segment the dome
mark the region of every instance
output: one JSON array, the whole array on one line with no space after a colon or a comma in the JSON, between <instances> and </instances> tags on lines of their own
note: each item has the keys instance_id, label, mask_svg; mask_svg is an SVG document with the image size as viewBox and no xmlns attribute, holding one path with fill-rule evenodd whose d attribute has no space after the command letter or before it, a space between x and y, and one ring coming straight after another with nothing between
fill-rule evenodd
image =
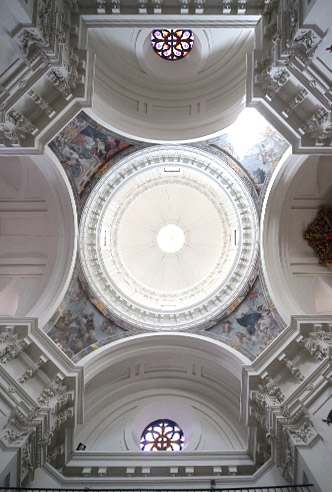
<instances>
[{"instance_id":1,"label":"dome","mask_svg":"<svg viewBox=\"0 0 332 492\"><path fill-rule=\"evenodd\" d=\"M84 490L220 490L277 489L330 490L331 418L332 275L302 236L316 219L318 206L331 207L332 103L332 36L330 3L325 0L277 2L273 0L207 0L183 1L74 0L4 1L0 3L1 73L0 174L0 306L2 313L0 336L1 388L0 481L6 489ZM146 454L140 446L143 430L160 419L176 423L186 437L180 452ZM194 48L181 60L163 60L151 47L152 30L183 29L194 33ZM324 226L315 236L315 244L332 253L332 219L324 214Z\"/></svg>"},{"instance_id":2,"label":"dome","mask_svg":"<svg viewBox=\"0 0 332 492\"><path fill-rule=\"evenodd\" d=\"M213 324L241 292L248 282L257 257L257 215L254 201L249 191L233 169L219 157L199 148L180 146L161 146L147 148L125 158L109 171L98 183L87 201L81 221L80 247L82 268L89 284L98 300L109 309L112 315L130 325L153 329L188 328Z\"/></svg>"}]
</instances>

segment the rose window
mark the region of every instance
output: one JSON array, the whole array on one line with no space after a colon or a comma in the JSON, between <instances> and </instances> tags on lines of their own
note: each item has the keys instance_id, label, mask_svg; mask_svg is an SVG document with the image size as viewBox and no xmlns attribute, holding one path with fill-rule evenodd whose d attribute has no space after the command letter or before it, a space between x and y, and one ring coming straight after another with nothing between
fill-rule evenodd
<instances>
[{"instance_id":1,"label":"rose window","mask_svg":"<svg viewBox=\"0 0 332 492\"><path fill-rule=\"evenodd\" d=\"M184 433L174 421L162 419L161 420L157 420L149 424L143 431L140 442L140 446L143 451L178 451L182 450L184 442Z\"/></svg>"},{"instance_id":2,"label":"rose window","mask_svg":"<svg viewBox=\"0 0 332 492\"><path fill-rule=\"evenodd\" d=\"M176 29L162 29L158 30L153 30L151 34L151 44L155 52L161 57L167 60L178 60L184 58L192 49L194 41L194 35L191 30Z\"/></svg>"}]
</instances>

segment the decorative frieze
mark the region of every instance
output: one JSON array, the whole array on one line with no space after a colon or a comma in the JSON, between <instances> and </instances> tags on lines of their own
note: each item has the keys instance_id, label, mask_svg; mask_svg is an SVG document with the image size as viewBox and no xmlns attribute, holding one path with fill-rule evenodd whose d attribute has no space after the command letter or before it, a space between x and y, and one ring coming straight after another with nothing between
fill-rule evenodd
<instances>
[{"instance_id":1,"label":"decorative frieze","mask_svg":"<svg viewBox=\"0 0 332 492\"><path fill-rule=\"evenodd\" d=\"M18 486L32 479L34 468L42 466L48 456L49 462L57 466L64 466L65 452L66 429L73 427L75 423L77 405L75 389L77 385L76 380L80 372L71 364L58 365L55 349L47 348L48 356L45 355L44 339L39 335L39 331L31 318L26 322L17 318L7 318L1 322L0 335L0 357L3 365L0 372L0 386L7 391L6 404L11 408L6 423L0 434L1 445L3 452L17 453L17 467ZM35 377L41 369L44 373L32 384L31 379ZM23 349L33 344L28 353L23 353ZM39 396L35 396L37 387L42 388ZM14 363L9 362L14 358L20 359ZM70 447L66 443L67 449L71 452ZM23 373L21 367L27 368ZM13 393L9 391L13 386ZM33 330L34 336L30 337ZM49 384L44 383L48 380Z\"/></svg>"},{"instance_id":2,"label":"decorative frieze","mask_svg":"<svg viewBox=\"0 0 332 492\"><path fill-rule=\"evenodd\" d=\"M317 339L322 341L323 342L328 345L332 345L332 332L330 331L326 331L321 327L320 327L315 331L314 335Z\"/></svg>"},{"instance_id":3,"label":"decorative frieze","mask_svg":"<svg viewBox=\"0 0 332 492\"><path fill-rule=\"evenodd\" d=\"M254 391L251 396L252 400L256 402L259 405L264 408L266 408L267 404L266 397L263 393L258 391Z\"/></svg>"},{"instance_id":4,"label":"decorative frieze","mask_svg":"<svg viewBox=\"0 0 332 492\"><path fill-rule=\"evenodd\" d=\"M276 383L275 381L270 375L266 374L266 375L262 377L263 383L263 385L258 385L259 389L260 389L261 393L265 393L270 397L272 404L278 405L282 403L284 401L285 397L282 392L280 388Z\"/></svg>"},{"instance_id":5,"label":"decorative frieze","mask_svg":"<svg viewBox=\"0 0 332 492\"><path fill-rule=\"evenodd\" d=\"M282 475L287 481L292 482L294 477L294 445L286 429L282 433L283 438L279 445L283 452L277 453L281 458L277 465Z\"/></svg>"},{"instance_id":6,"label":"decorative frieze","mask_svg":"<svg viewBox=\"0 0 332 492\"><path fill-rule=\"evenodd\" d=\"M311 422L310 422L305 421L298 429L289 429L289 433L295 445L297 445L308 444L317 434Z\"/></svg>"},{"instance_id":7,"label":"decorative frieze","mask_svg":"<svg viewBox=\"0 0 332 492\"><path fill-rule=\"evenodd\" d=\"M250 397L249 403L246 409L247 420L251 428L257 427L255 434L257 439L255 451L257 459L265 459L262 449L265 444L270 443L272 450L272 457L285 479L291 482L297 479L297 468L299 448L305 446L314 447L318 442L320 437L313 423L314 415L318 410L311 407L325 391L328 395L331 382L332 327L331 317L298 316L292 319L291 326L285 330L264 355L258 357L252 367L244 370L244 382L247 386ZM285 378L284 371L280 371L281 363L294 378Z\"/></svg>"},{"instance_id":8,"label":"decorative frieze","mask_svg":"<svg viewBox=\"0 0 332 492\"><path fill-rule=\"evenodd\" d=\"M250 411L250 415L255 418L262 428L267 428L267 419L265 414L257 408L253 407L251 407Z\"/></svg>"},{"instance_id":9,"label":"decorative frieze","mask_svg":"<svg viewBox=\"0 0 332 492\"><path fill-rule=\"evenodd\" d=\"M72 417L73 417L73 409L71 408L69 408L59 413L56 418L56 427L58 428L62 425L69 419Z\"/></svg>"},{"instance_id":10,"label":"decorative frieze","mask_svg":"<svg viewBox=\"0 0 332 492\"><path fill-rule=\"evenodd\" d=\"M70 402L71 404L73 401L73 393L67 391L63 393L58 395L56 401L55 405L53 408L53 413L56 413L68 403Z\"/></svg>"},{"instance_id":11,"label":"decorative frieze","mask_svg":"<svg viewBox=\"0 0 332 492\"><path fill-rule=\"evenodd\" d=\"M19 112L14 109L12 109L7 113L6 118L7 122L13 126L16 132L18 132L23 139L28 135L35 134L37 131L37 129L28 118Z\"/></svg>"},{"instance_id":12,"label":"decorative frieze","mask_svg":"<svg viewBox=\"0 0 332 492\"><path fill-rule=\"evenodd\" d=\"M106 0L95 0L96 7L97 9L97 13L100 14L105 14L106 12Z\"/></svg>"},{"instance_id":13,"label":"decorative frieze","mask_svg":"<svg viewBox=\"0 0 332 492\"><path fill-rule=\"evenodd\" d=\"M51 444L52 438L53 438L55 429L51 429L44 433L40 440L40 444L43 446L48 446Z\"/></svg>"},{"instance_id":14,"label":"decorative frieze","mask_svg":"<svg viewBox=\"0 0 332 492\"><path fill-rule=\"evenodd\" d=\"M222 4L223 6L223 13L226 14L230 14L231 12L232 4L232 0L223 0Z\"/></svg>"},{"instance_id":15,"label":"decorative frieze","mask_svg":"<svg viewBox=\"0 0 332 492\"><path fill-rule=\"evenodd\" d=\"M281 68L279 68L272 71L271 70L271 75L270 80L267 80L267 84L264 84L263 83L263 87L267 85L266 93L266 97L271 101L284 85L286 84L290 77L290 75L287 69Z\"/></svg>"},{"instance_id":16,"label":"decorative frieze","mask_svg":"<svg viewBox=\"0 0 332 492\"><path fill-rule=\"evenodd\" d=\"M275 36L273 35L277 32L278 22L277 11L278 1L276 0L273 0L265 2L263 14L265 20L264 35L270 37Z\"/></svg>"},{"instance_id":17,"label":"decorative frieze","mask_svg":"<svg viewBox=\"0 0 332 492\"><path fill-rule=\"evenodd\" d=\"M1 99L2 110L0 126L0 152L6 152L9 147L16 153L24 152L25 148L41 151L45 142L50 136L49 128L47 132L47 139L37 139L39 133L52 124L49 120L55 116L58 112L62 112L63 124L67 121L67 113L72 116L69 105L72 98L79 98L79 104L86 104L91 97L91 91L85 91L85 86L87 82L86 59L87 54L85 50L76 51L77 43L78 27L80 19L79 15L72 16L73 12L78 12L78 0L37 0L31 4L33 9L32 15L33 23L29 25L25 25L13 31L12 38L18 45L21 55L21 61L15 72L15 79L9 78L5 81ZM52 105L48 100L48 95L51 91L40 93L40 89L49 86L47 79L59 90L59 95L55 97L56 93L52 92ZM28 117L31 105L28 101L30 97L42 111L34 113L34 121L30 121ZM57 101L62 95L68 103ZM88 68L94 69L91 63Z\"/></svg>"},{"instance_id":18,"label":"decorative frieze","mask_svg":"<svg viewBox=\"0 0 332 492\"><path fill-rule=\"evenodd\" d=\"M163 0L151 0L153 11L156 14L161 14L162 8L162 6Z\"/></svg>"},{"instance_id":19,"label":"decorative frieze","mask_svg":"<svg viewBox=\"0 0 332 492\"><path fill-rule=\"evenodd\" d=\"M319 28L311 23L306 24L300 1L289 1L287 2L272 1L265 4L260 29L257 29L256 48L253 55L249 55L248 94L248 98L251 105L257 105L259 101L264 100L264 109L260 104L260 109L267 118L271 117L275 123L276 114L284 115L284 121L278 121L277 128L293 145L293 152L328 152L332 145L332 128L330 95L326 89L330 84L330 71L316 54L316 49L324 39ZM289 100L289 93L296 94L286 107L284 101ZM288 71L287 80L284 76L284 70ZM265 37L260 38L262 32ZM301 104L306 100L308 104ZM280 97L275 97L278 92ZM292 128L291 133L288 126Z\"/></svg>"},{"instance_id":20,"label":"decorative frieze","mask_svg":"<svg viewBox=\"0 0 332 492\"><path fill-rule=\"evenodd\" d=\"M304 134L308 133L311 134L315 133L318 131L319 132L324 122L326 122L328 115L328 111L323 107L321 107L315 111L306 122L300 129L300 131Z\"/></svg>"},{"instance_id":21,"label":"decorative frieze","mask_svg":"<svg viewBox=\"0 0 332 492\"><path fill-rule=\"evenodd\" d=\"M14 340L9 341L5 347L0 350L0 364L4 364L17 357L24 350L25 350L29 343L27 339L20 339L16 336Z\"/></svg>"},{"instance_id":22,"label":"decorative frieze","mask_svg":"<svg viewBox=\"0 0 332 492\"><path fill-rule=\"evenodd\" d=\"M3 123L0 123L0 146L6 146L7 142L8 142L13 146L18 146L19 144L19 138L17 133L14 129L13 127L9 127L9 126Z\"/></svg>"},{"instance_id":23,"label":"decorative frieze","mask_svg":"<svg viewBox=\"0 0 332 492\"><path fill-rule=\"evenodd\" d=\"M302 90L298 92L296 96L291 100L287 107L283 110L282 114L287 118L288 118L293 111L304 101L308 94L308 92L306 89L302 89Z\"/></svg>"},{"instance_id":24,"label":"decorative frieze","mask_svg":"<svg viewBox=\"0 0 332 492\"><path fill-rule=\"evenodd\" d=\"M71 91L67 80L63 73L63 71L59 68L52 68L47 72L46 76L50 81L63 96L66 100L67 99L71 97Z\"/></svg>"},{"instance_id":25,"label":"decorative frieze","mask_svg":"<svg viewBox=\"0 0 332 492\"><path fill-rule=\"evenodd\" d=\"M63 449L62 446L57 446L57 447L50 449L47 453L47 457L46 459L47 463L53 463L57 460L58 456L62 454Z\"/></svg>"},{"instance_id":26,"label":"decorative frieze","mask_svg":"<svg viewBox=\"0 0 332 492\"><path fill-rule=\"evenodd\" d=\"M290 359L283 353L278 358L279 360L298 381L302 382L304 379L304 377L298 367L296 367Z\"/></svg>"},{"instance_id":27,"label":"decorative frieze","mask_svg":"<svg viewBox=\"0 0 332 492\"><path fill-rule=\"evenodd\" d=\"M33 470L34 466L33 465L33 459L32 444L30 440L26 440L26 441L22 448L21 453L21 479L25 477L29 472Z\"/></svg>"},{"instance_id":28,"label":"decorative frieze","mask_svg":"<svg viewBox=\"0 0 332 492\"><path fill-rule=\"evenodd\" d=\"M148 4L147 0L138 0L138 10L140 14L146 14L147 12L147 4Z\"/></svg>"},{"instance_id":29,"label":"decorative frieze","mask_svg":"<svg viewBox=\"0 0 332 492\"><path fill-rule=\"evenodd\" d=\"M181 14L188 14L189 12L189 0L180 0L180 4Z\"/></svg>"},{"instance_id":30,"label":"decorative frieze","mask_svg":"<svg viewBox=\"0 0 332 492\"><path fill-rule=\"evenodd\" d=\"M237 5L237 14L242 14L242 15L246 13L247 3L248 3L247 0L238 0Z\"/></svg>"},{"instance_id":31,"label":"decorative frieze","mask_svg":"<svg viewBox=\"0 0 332 492\"><path fill-rule=\"evenodd\" d=\"M273 63L272 62L273 57L272 50L270 50L265 53L265 55L258 58L256 58L255 63L254 78L255 76L255 83L260 84L265 83L271 79L270 71L272 68Z\"/></svg>"},{"instance_id":32,"label":"decorative frieze","mask_svg":"<svg viewBox=\"0 0 332 492\"><path fill-rule=\"evenodd\" d=\"M36 27L44 40L47 40L50 32L51 25L51 0L39 0L37 10Z\"/></svg>"},{"instance_id":33,"label":"decorative frieze","mask_svg":"<svg viewBox=\"0 0 332 492\"><path fill-rule=\"evenodd\" d=\"M205 0L194 0L195 13L198 14L203 14L204 8Z\"/></svg>"},{"instance_id":34,"label":"decorative frieze","mask_svg":"<svg viewBox=\"0 0 332 492\"><path fill-rule=\"evenodd\" d=\"M14 407L16 408L13 408L8 419L7 425L10 424L21 429L26 428L30 428L33 422L37 417L39 413L39 408L37 407L32 407L26 415L19 407Z\"/></svg>"},{"instance_id":35,"label":"decorative frieze","mask_svg":"<svg viewBox=\"0 0 332 492\"><path fill-rule=\"evenodd\" d=\"M331 247L332 239L332 208L328 206L321 206L318 210L316 217L308 226L303 235L304 239L308 242L309 246L314 250L319 259L319 263L323 266L332 266L332 251ZM320 338L316 330L315 337ZM324 331L321 336L325 336Z\"/></svg>"},{"instance_id":36,"label":"decorative frieze","mask_svg":"<svg viewBox=\"0 0 332 492\"><path fill-rule=\"evenodd\" d=\"M12 339L14 332L14 328L11 326L7 326L3 329L5 330L0 334L0 343L4 343Z\"/></svg>"},{"instance_id":37,"label":"decorative frieze","mask_svg":"<svg viewBox=\"0 0 332 492\"><path fill-rule=\"evenodd\" d=\"M106 14L109 12L108 8L110 5L112 14L119 13L122 7L124 7L123 12L125 14L137 14L137 9L135 9L135 3L140 5L142 1L133 2L130 4L122 0L94 0L88 8L77 0L64 0L64 3L68 9L84 14L87 13L91 13L91 6L94 6L97 13L101 15ZM261 14L264 0L259 1L255 0L221 0L222 12L223 13L235 15L245 15L249 9L250 14L257 15ZM205 3L208 9L207 12L204 11L204 6L195 8L195 2L191 2L191 13L200 14L199 8L202 8L204 13L209 13L215 10L216 4L215 2L209 0L205 0L199 4ZM147 2L152 9L149 7L149 13L160 14L165 12L163 8L162 1L158 0L151 0ZM179 14L179 4L182 5L182 0L178 0L175 2L166 2L167 13L174 14ZM141 14L147 13L143 10L147 7L139 7L138 12ZM114 11L115 7L117 11Z\"/></svg>"},{"instance_id":38,"label":"decorative frieze","mask_svg":"<svg viewBox=\"0 0 332 492\"><path fill-rule=\"evenodd\" d=\"M111 10L112 14L120 14L120 0L111 0Z\"/></svg>"},{"instance_id":39,"label":"decorative frieze","mask_svg":"<svg viewBox=\"0 0 332 492\"><path fill-rule=\"evenodd\" d=\"M30 65L39 57L43 54L44 57L46 54L45 48L46 46L45 40L42 38L39 32L36 28L23 28L15 37L19 47L22 55L26 63Z\"/></svg>"},{"instance_id":40,"label":"decorative frieze","mask_svg":"<svg viewBox=\"0 0 332 492\"><path fill-rule=\"evenodd\" d=\"M325 108L321 107L313 113L303 126L299 129L302 134L308 134L313 140L317 145L329 144L332 140L332 131L331 112L328 112Z\"/></svg>"},{"instance_id":41,"label":"decorative frieze","mask_svg":"<svg viewBox=\"0 0 332 492\"><path fill-rule=\"evenodd\" d=\"M320 40L319 36L311 29L300 29L293 38L288 44L288 47L297 48L300 46L308 56L312 56L313 52L317 45Z\"/></svg>"},{"instance_id":42,"label":"decorative frieze","mask_svg":"<svg viewBox=\"0 0 332 492\"><path fill-rule=\"evenodd\" d=\"M45 100L33 90L31 88L27 93L31 98L42 110L49 118L52 118L55 114L55 112Z\"/></svg>"},{"instance_id":43,"label":"decorative frieze","mask_svg":"<svg viewBox=\"0 0 332 492\"><path fill-rule=\"evenodd\" d=\"M22 376L17 379L18 382L22 384L37 374L41 366L47 362L47 360L45 356L41 356L38 361L34 363L24 372Z\"/></svg>"},{"instance_id":44,"label":"decorative frieze","mask_svg":"<svg viewBox=\"0 0 332 492\"><path fill-rule=\"evenodd\" d=\"M66 388L62 383L63 379L62 377L58 375L49 385L48 387L44 389L40 395L38 396L37 401L40 406L49 406L52 400L61 396L66 393Z\"/></svg>"},{"instance_id":45,"label":"decorative frieze","mask_svg":"<svg viewBox=\"0 0 332 492\"><path fill-rule=\"evenodd\" d=\"M327 356L327 348L325 347L321 347L317 340L313 339L314 338L308 337L306 338L301 336L300 340L298 341L304 345L304 349L313 357L318 360L321 361Z\"/></svg>"},{"instance_id":46,"label":"decorative frieze","mask_svg":"<svg viewBox=\"0 0 332 492\"><path fill-rule=\"evenodd\" d=\"M30 430L20 431L16 431L13 429L9 429L4 433L3 437L7 444L15 445L20 444L25 440L30 433L31 432Z\"/></svg>"}]
</instances>

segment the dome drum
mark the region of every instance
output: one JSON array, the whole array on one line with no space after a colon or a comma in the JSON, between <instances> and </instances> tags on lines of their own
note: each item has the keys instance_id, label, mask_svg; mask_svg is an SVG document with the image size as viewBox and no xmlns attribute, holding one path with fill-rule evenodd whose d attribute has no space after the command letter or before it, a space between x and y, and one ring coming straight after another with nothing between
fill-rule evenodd
<instances>
[{"instance_id":1,"label":"dome drum","mask_svg":"<svg viewBox=\"0 0 332 492\"><path fill-rule=\"evenodd\" d=\"M257 258L257 217L255 204L250 192L233 169L219 157L199 148L180 146L161 146L144 149L126 157L103 176L90 195L82 215L80 241L81 262L85 276L94 294L116 319L120 318L128 326L159 330L201 328L215 323L248 283ZM173 231L164 241L168 242L167 247L160 244L161 233Z\"/></svg>"}]
</instances>

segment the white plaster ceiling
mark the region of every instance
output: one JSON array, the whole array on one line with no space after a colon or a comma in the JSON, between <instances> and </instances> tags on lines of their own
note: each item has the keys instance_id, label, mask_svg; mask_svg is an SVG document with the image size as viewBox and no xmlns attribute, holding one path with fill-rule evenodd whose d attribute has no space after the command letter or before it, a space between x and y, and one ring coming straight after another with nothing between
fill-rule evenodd
<instances>
[{"instance_id":1,"label":"white plaster ceiling","mask_svg":"<svg viewBox=\"0 0 332 492\"><path fill-rule=\"evenodd\" d=\"M246 448L247 429L240 417L240 400L242 365L247 362L246 358L231 348L219 342L193 334L165 333L150 333L120 340L90 355L85 361L85 397L84 410L86 417L86 424L76 431L75 440L84 442L91 451L138 451L140 434L148 423L159 418L172 418L183 428L187 438L185 451L217 451Z\"/></svg>"},{"instance_id":2,"label":"white plaster ceiling","mask_svg":"<svg viewBox=\"0 0 332 492\"><path fill-rule=\"evenodd\" d=\"M253 47L253 30L248 28L193 28L195 39L193 50L183 59L176 61L163 60L153 50L150 43L150 28L127 27L114 27L110 28L89 28L88 46L96 55L96 68L93 103L93 110L95 114L114 129L125 134L156 141L180 141L205 137L221 130L233 122L244 106L246 66L246 55Z\"/></svg>"},{"instance_id":3,"label":"white plaster ceiling","mask_svg":"<svg viewBox=\"0 0 332 492\"><path fill-rule=\"evenodd\" d=\"M38 317L39 325L41 329L57 308L68 286L76 255L77 226L76 211L71 190L61 165L50 157L52 153L41 156L5 156L1 157L0 178L0 232L1 236L0 251L0 315Z\"/></svg>"},{"instance_id":4,"label":"white plaster ceiling","mask_svg":"<svg viewBox=\"0 0 332 492\"><path fill-rule=\"evenodd\" d=\"M265 276L271 296L279 312L288 324L292 314L332 314L331 302L332 277L331 268L320 265L317 257L314 251L303 238L303 233L316 216L318 208L322 205L331 204L332 196L331 176L331 156L299 156L290 156L280 167L274 178L267 193L263 210L262 249L262 259Z\"/></svg>"}]
</instances>

